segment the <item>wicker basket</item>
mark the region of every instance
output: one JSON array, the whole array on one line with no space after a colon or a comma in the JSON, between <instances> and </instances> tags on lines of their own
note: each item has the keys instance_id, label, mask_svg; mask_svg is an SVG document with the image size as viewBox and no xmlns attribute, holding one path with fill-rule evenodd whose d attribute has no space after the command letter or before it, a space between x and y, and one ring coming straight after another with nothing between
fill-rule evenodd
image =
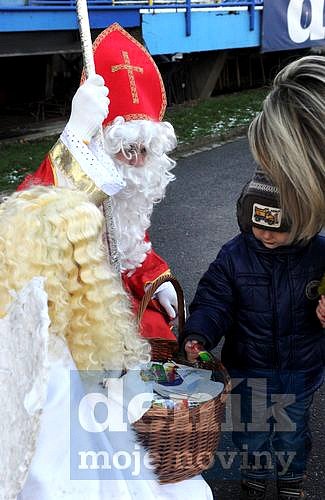
<instances>
[{"instance_id":1,"label":"wicker basket","mask_svg":"<svg viewBox=\"0 0 325 500\"><path fill-rule=\"evenodd\" d=\"M203 363L201 367L213 370L213 380L221 380L224 384L224 390L216 397L195 407L176 409L168 409L156 407L151 407L140 420L133 424L137 432L139 440L144 447L149 450L158 479L160 483L174 483L194 476L209 468L213 463L220 436L220 428L226 399L231 389L230 377L220 361L215 359L213 363ZM182 289L176 279L170 275L168 279L172 282L178 294L179 312L179 332L181 332L184 324L184 306L183 294L178 291ZM162 343L157 340L154 344L154 360L165 361L171 357L172 353L169 349L165 358L165 351L160 350ZM175 360L184 364L184 360L174 356Z\"/></svg>"},{"instance_id":2,"label":"wicker basket","mask_svg":"<svg viewBox=\"0 0 325 500\"><path fill-rule=\"evenodd\" d=\"M171 282L175 289L177 295L178 305L178 330L182 332L184 325L185 318L184 305L184 295L181 287L178 281L173 275L168 273L161 276L155 280L151 286L149 287L144 295L139 307L137 315L137 319L139 324L141 323L142 316L154 294L160 285L165 282ZM151 357L153 361L156 361L172 359L178 350L178 345L177 340L168 340L161 338L147 339L151 346Z\"/></svg>"}]
</instances>

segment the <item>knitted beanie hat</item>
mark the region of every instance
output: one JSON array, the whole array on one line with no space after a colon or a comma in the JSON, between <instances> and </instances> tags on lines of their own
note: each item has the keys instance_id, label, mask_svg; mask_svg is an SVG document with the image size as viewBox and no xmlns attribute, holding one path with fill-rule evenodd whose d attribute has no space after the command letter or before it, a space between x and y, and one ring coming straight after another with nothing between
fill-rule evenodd
<instances>
[{"instance_id":1,"label":"knitted beanie hat","mask_svg":"<svg viewBox=\"0 0 325 500\"><path fill-rule=\"evenodd\" d=\"M261 170L256 171L251 181L246 184L237 202L237 218L240 229L245 232L250 232L252 226L266 230L285 232L289 231L290 227L290 221L284 219L282 210L280 206L279 190Z\"/></svg>"}]
</instances>

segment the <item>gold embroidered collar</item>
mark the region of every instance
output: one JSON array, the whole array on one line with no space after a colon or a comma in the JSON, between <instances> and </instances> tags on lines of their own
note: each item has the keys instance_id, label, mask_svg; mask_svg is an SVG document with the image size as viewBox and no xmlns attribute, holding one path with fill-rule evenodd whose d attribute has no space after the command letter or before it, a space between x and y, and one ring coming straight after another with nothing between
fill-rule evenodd
<instances>
[{"instance_id":1,"label":"gold embroidered collar","mask_svg":"<svg viewBox=\"0 0 325 500\"><path fill-rule=\"evenodd\" d=\"M98 206L102 204L107 197L107 195L97 187L90 177L82 170L79 164L65 145L64 145L60 139L51 150L49 154L53 169L56 168L60 171L71 181L75 188L81 191L86 192L91 202Z\"/></svg>"}]
</instances>

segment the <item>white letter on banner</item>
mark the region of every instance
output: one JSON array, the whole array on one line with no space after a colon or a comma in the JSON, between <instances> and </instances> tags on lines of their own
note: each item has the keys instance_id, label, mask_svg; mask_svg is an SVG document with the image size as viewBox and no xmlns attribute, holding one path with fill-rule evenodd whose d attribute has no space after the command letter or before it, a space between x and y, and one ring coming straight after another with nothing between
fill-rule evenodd
<instances>
[{"instance_id":1,"label":"white letter on banner","mask_svg":"<svg viewBox=\"0 0 325 500\"><path fill-rule=\"evenodd\" d=\"M289 37L295 43L305 43L308 39L313 40L323 40L325 36L325 29L323 25L324 9L324 0L310 0L311 8L311 21L309 26L304 29L301 25L301 18L304 4L304 0L290 0L287 12L287 21Z\"/></svg>"},{"instance_id":2,"label":"white letter on banner","mask_svg":"<svg viewBox=\"0 0 325 500\"><path fill-rule=\"evenodd\" d=\"M325 27L323 26L324 12L324 0L311 0L312 10L312 16L310 28L310 40L323 40L325 37Z\"/></svg>"},{"instance_id":3,"label":"white letter on banner","mask_svg":"<svg viewBox=\"0 0 325 500\"><path fill-rule=\"evenodd\" d=\"M305 0L290 0L288 7L287 14L287 19L288 31L290 39L295 43L302 43L308 40L310 33L310 26L304 29L301 25L301 17L304 1Z\"/></svg>"}]
</instances>

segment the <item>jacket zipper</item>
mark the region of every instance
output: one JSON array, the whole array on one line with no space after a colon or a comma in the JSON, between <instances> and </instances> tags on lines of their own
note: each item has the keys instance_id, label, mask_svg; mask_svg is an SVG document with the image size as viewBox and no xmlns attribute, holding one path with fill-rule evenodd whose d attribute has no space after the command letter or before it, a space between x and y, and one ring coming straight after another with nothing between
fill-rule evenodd
<instances>
[{"instance_id":1,"label":"jacket zipper","mask_svg":"<svg viewBox=\"0 0 325 500\"><path fill-rule=\"evenodd\" d=\"M272 324L273 330L273 336L274 354L273 359L274 357L274 364L276 368L279 368L279 361L278 338L278 321L277 317L276 298L275 290L274 275L274 270L272 267L272 284L271 282L272 290L272 299L273 325Z\"/></svg>"}]
</instances>

